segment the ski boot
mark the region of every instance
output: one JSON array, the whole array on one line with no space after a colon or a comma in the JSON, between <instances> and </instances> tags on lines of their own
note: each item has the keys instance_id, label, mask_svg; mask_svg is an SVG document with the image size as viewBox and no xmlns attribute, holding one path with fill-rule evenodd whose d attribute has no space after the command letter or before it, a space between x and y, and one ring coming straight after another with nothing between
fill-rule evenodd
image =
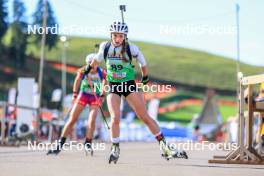
<instances>
[{"instance_id":1,"label":"ski boot","mask_svg":"<svg viewBox=\"0 0 264 176\"><path fill-rule=\"evenodd\" d=\"M93 156L93 152L92 143L89 143L85 142L84 145L84 147L86 155L87 157L90 153L91 156Z\"/></svg>"},{"instance_id":2,"label":"ski boot","mask_svg":"<svg viewBox=\"0 0 264 176\"><path fill-rule=\"evenodd\" d=\"M113 144L111 148L111 151L109 159L109 163L110 165L113 160L114 164L116 164L118 160L120 153L120 149L118 144Z\"/></svg>"},{"instance_id":3,"label":"ski boot","mask_svg":"<svg viewBox=\"0 0 264 176\"><path fill-rule=\"evenodd\" d=\"M186 152L182 150L183 151L180 151L176 149L174 149L168 145L165 141L161 141L160 143L163 154L162 152L161 156L163 157L167 160L169 160L173 158L181 158L188 159L188 156Z\"/></svg>"}]
</instances>

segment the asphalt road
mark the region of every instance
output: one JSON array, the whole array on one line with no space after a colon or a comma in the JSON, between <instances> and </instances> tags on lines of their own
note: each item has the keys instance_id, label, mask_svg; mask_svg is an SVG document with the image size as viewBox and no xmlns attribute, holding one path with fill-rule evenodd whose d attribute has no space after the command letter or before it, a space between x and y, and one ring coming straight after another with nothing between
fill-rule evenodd
<instances>
[{"instance_id":1,"label":"asphalt road","mask_svg":"<svg viewBox=\"0 0 264 176\"><path fill-rule=\"evenodd\" d=\"M264 172L264 165L235 165L209 164L207 159L211 159L213 155L223 155L227 152L219 151L188 151L189 159L175 159L168 161L161 157L158 145L155 143L145 143L129 142L129 143L120 143L121 151L120 159L117 164L108 164L108 157L110 149L110 144L106 144L106 149L101 151L95 151L94 156L86 156L84 152L75 150L71 151L63 151L57 156L47 156L44 151L36 151L30 150L25 146L17 148L13 147L0 147L0 176L39 176L55 175L58 176L87 175L106 176L124 176L135 175L144 176L148 175L166 176L170 175L183 176L187 175L190 176L231 176L247 176L245 175L263 176Z\"/></svg>"}]
</instances>

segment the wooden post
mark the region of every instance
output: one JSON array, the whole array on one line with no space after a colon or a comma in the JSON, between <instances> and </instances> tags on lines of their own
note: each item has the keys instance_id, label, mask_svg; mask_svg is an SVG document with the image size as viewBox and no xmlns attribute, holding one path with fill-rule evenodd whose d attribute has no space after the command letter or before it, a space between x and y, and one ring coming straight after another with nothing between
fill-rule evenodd
<instances>
[{"instance_id":1,"label":"wooden post","mask_svg":"<svg viewBox=\"0 0 264 176\"><path fill-rule=\"evenodd\" d=\"M246 140L246 144L247 148L251 148L252 146L252 135L253 119L253 98L252 85L248 85L248 114L246 128L247 132L246 133L247 135Z\"/></svg>"},{"instance_id":2,"label":"wooden post","mask_svg":"<svg viewBox=\"0 0 264 176\"><path fill-rule=\"evenodd\" d=\"M6 109L7 107L5 101L3 104L3 115L1 119L1 144L4 144L5 140L5 128L6 114Z\"/></svg>"},{"instance_id":3,"label":"wooden post","mask_svg":"<svg viewBox=\"0 0 264 176\"><path fill-rule=\"evenodd\" d=\"M240 82L240 105L239 120L240 128L239 128L240 130L239 135L240 133L239 137L240 136L238 145L240 149L239 154L240 160L243 160L244 156L244 149L243 151L244 145L244 132L245 126L244 109L244 101L245 103L244 96L244 87Z\"/></svg>"},{"instance_id":4,"label":"wooden post","mask_svg":"<svg viewBox=\"0 0 264 176\"><path fill-rule=\"evenodd\" d=\"M256 112L260 112L264 111L264 107L260 103L257 107L258 102L255 104L253 100L253 92L252 87L254 84L258 84L262 82L264 82L264 74L260 75L257 75L241 78L240 82L239 105L239 111L238 134L238 148L229 153L227 156L223 157L218 156L213 159L208 161L210 163L233 164L259 164L263 165L264 163L264 158L261 157L256 151L253 147L252 142L253 144L253 136L252 132L253 126L253 114L256 110ZM246 86L248 86L248 94L246 98L248 99L248 116L245 122L244 111L245 99L244 95L244 91ZM246 142L245 139L245 133L246 135Z\"/></svg>"}]
</instances>

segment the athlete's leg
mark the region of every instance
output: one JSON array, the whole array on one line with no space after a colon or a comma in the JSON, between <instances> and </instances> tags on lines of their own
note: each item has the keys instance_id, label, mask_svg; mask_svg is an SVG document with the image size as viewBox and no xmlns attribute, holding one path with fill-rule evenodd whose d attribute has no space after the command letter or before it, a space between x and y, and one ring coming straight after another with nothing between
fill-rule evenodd
<instances>
[{"instance_id":1,"label":"athlete's leg","mask_svg":"<svg viewBox=\"0 0 264 176\"><path fill-rule=\"evenodd\" d=\"M163 156L167 158L168 159L174 157L179 157L188 158L188 157L185 151L177 151L172 150L166 142L164 137L160 130L159 126L158 125L155 120L152 119L148 114L144 103L143 94L140 92L131 92L126 98L128 102L133 109L136 113L139 118L147 125L150 130L155 136L160 145L163 152Z\"/></svg>"},{"instance_id":2,"label":"athlete's leg","mask_svg":"<svg viewBox=\"0 0 264 176\"><path fill-rule=\"evenodd\" d=\"M71 110L70 115L70 116L63 129L60 140L58 142L55 149L53 149L49 150L47 154L58 154L61 150L63 146L66 141L67 136L68 136L71 131L73 126L77 120L84 107L83 105L76 103L75 102Z\"/></svg>"},{"instance_id":3,"label":"athlete's leg","mask_svg":"<svg viewBox=\"0 0 264 176\"><path fill-rule=\"evenodd\" d=\"M110 113L111 119L111 125L110 123L111 129L111 139L112 145L109 159L109 163L111 163L113 161L116 163L119 157L120 152L119 145L119 141L120 129L119 125L120 121L120 108L121 98L119 95L112 93L111 93L107 96L107 100L108 108Z\"/></svg>"},{"instance_id":4,"label":"athlete's leg","mask_svg":"<svg viewBox=\"0 0 264 176\"><path fill-rule=\"evenodd\" d=\"M84 143L86 154L87 156L90 151L92 156L93 154L92 141L95 128L95 124L98 111L99 108L98 105L94 105L90 104L90 110L89 114L88 125L86 133L86 138Z\"/></svg>"},{"instance_id":5,"label":"athlete's leg","mask_svg":"<svg viewBox=\"0 0 264 176\"><path fill-rule=\"evenodd\" d=\"M111 136L112 140L116 138L119 138L120 132L119 124L120 122L120 109L121 97L119 95L112 93L110 93L107 97L107 103L111 118L111 125L110 123L111 129ZM111 142L117 143L120 141L113 141Z\"/></svg>"},{"instance_id":6,"label":"athlete's leg","mask_svg":"<svg viewBox=\"0 0 264 176\"><path fill-rule=\"evenodd\" d=\"M91 105L90 108L88 123L88 126L86 134L86 140L91 140L90 142L92 141L95 128L95 124L98 111L99 107L95 105Z\"/></svg>"},{"instance_id":7,"label":"athlete's leg","mask_svg":"<svg viewBox=\"0 0 264 176\"><path fill-rule=\"evenodd\" d=\"M156 136L160 134L160 129L158 125L155 120L152 119L149 115L146 109L146 107L144 103L143 94L140 92L131 92L126 98L127 101L132 108L140 119L146 124L151 132Z\"/></svg>"},{"instance_id":8,"label":"athlete's leg","mask_svg":"<svg viewBox=\"0 0 264 176\"><path fill-rule=\"evenodd\" d=\"M65 137L66 138L69 134L71 132L72 128L76 122L80 114L84 108L84 106L80 104L76 103L75 102L70 113L70 116L64 127L62 132L61 137Z\"/></svg>"}]
</instances>

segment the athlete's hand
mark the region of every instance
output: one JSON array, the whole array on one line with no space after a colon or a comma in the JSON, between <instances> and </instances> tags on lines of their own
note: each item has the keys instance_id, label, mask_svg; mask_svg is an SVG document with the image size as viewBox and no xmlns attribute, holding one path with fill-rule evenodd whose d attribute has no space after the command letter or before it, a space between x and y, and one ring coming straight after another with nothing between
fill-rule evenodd
<instances>
[{"instance_id":1,"label":"athlete's hand","mask_svg":"<svg viewBox=\"0 0 264 176\"><path fill-rule=\"evenodd\" d=\"M141 80L141 84L142 82L144 86L145 85L149 82L149 78L147 74L146 76L143 76Z\"/></svg>"},{"instance_id":2,"label":"athlete's hand","mask_svg":"<svg viewBox=\"0 0 264 176\"><path fill-rule=\"evenodd\" d=\"M73 92L72 99L73 104L74 103L78 95L78 93L77 92Z\"/></svg>"},{"instance_id":3,"label":"athlete's hand","mask_svg":"<svg viewBox=\"0 0 264 176\"><path fill-rule=\"evenodd\" d=\"M103 103L105 99L105 95L106 94L102 93L100 95L100 101Z\"/></svg>"}]
</instances>

